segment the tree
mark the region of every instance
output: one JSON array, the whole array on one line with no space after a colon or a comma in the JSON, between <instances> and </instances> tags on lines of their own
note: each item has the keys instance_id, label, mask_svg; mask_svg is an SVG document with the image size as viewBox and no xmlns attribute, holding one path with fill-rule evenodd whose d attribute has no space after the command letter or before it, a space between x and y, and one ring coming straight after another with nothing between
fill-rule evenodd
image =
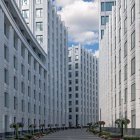
<instances>
[{"instance_id":1,"label":"tree","mask_svg":"<svg viewBox=\"0 0 140 140\"><path fill-rule=\"evenodd\" d=\"M121 132L121 137L125 136L124 135L124 131L123 133L124 125L126 129L127 127L127 126L130 122L130 120L126 118L122 119L118 119L115 121L115 125L116 123L118 125L118 129L119 127Z\"/></svg>"},{"instance_id":2,"label":"tree","mask_svg":"<svg viewBox=\"0 0 140 140\"><path fill-rule=\"evenodd\" d=\"M104 128L105 122L103 121L98 121L97 123L100 129L100 132L102 132L102 125Z\"/></svg>"},{"instance_id":3,"label":"tree","mask_svg":"<svg viewBox=\"0 0 140 140\"><path fill-rule=\"evenodd\" d=\"M19 138L18 129L20 128L19 123L12 123L10 126L10 128L14 128L15 134L15 138L18 139Z\"/></svg>"},{"instance_id":4,"label":"tree","mask_svg":"<svg viewBox=\"0 0 140 140\"><path fill-rule=\"evenodd\" d=\"M91 123L87 123L87 124L89 128L90 129L92 125L92 121Z\"/></svg>"}]
</instances>

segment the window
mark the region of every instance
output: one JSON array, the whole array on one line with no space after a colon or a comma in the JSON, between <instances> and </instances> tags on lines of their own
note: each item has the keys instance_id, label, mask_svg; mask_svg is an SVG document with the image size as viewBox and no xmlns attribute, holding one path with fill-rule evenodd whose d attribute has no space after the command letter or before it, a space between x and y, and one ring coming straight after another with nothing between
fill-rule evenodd
<instances>
[{"instance_id":1,"label":"window","mask_svg":"<svg viewBox=\"0 0 140 140\"><path fill-rule=\"evenodd\" d=\"M78 112L79 110L78 106L77 108L76 106L75 111Z\"/></svg>"},{"instance_id":2,"label":"window","mask_svg":"<svg viewBox=\"0 0 140 140\"><path fill-rule=\"evenodd\" d=\"M9 106L9 95L6 91L4 94L4 106L8 108Z\"/></svg>"},{"instance_id":3,"label":"window","mask_svg":"<svg viewBox=\"0 0 140 140\"><path fill-rule=\"evenodd\" d=\"M101 39L102 39L104 34L104 30L101 30Z\"/></svg>"},{"instance_id":4,"label":"window","mask_svg":"<svg viewBox=\"0 0 140 140\"><path fill-rule=\"evenodd\" d=\"M125 65L124 68L124 80L127 80L127 65Z\"/></svg>"},{"instance_id":5,"label":"window","mask_svg":"<svg viewBox=\"0 0 140 140\"><path fill-rule=\"evenodd\" d=\"M42 2L42 0L36 0L36 4L41 4Z\"/></svg>"},{"instance_id":6,"label":"window","mask_svg":"<svg viewBox=\"0 0 140 140\"><path fill-rule=\"evenodd\" d=\"M69 73L69 78L73 77L72 76L72 73L70 71Z\"/></svg>"},{"instance_id":7,"label":"window","mask_svg":"<svg viewBox=\"0 0 140 140\"><path fill-rule=\"evenodd\" d=\"M101 16L101 25L106 25L106 24L109 20L109 16Z\"/></svg>"},{"instance_id":8,"label":"window","mask_svg":"<svg viewBox=\"0 0 140 140\"><path fill-rule=\"evenodd\" d=\"M5 22L4 24L4 33L7 38L9 37L9 27Z\"/></svg>"},{"instance_id":9,"label":"window","mask_svg":"<svg viewBox=\"0 0 140 140\"><path fill-rule=\"evenodd\" d=\"M7 62L9 59L9 54L8 47L4 45L4 58Z\"/></svg>"},{"instance_id":10,"label":"window","mask_svg":"<svg viewBox=\"0 0 140 140\"><path fill-rule=\"evenodd\" d=\"M124 35L127 31L127 17L124 21Z\"/></svg>"},{"instance_id":11,"label":"window","mask_svg":"<svg viewBox=\"0 0 140 140\"><path fill-rule=\"evenodd\" d=\"M25 110L25 103L23 99L21 102L21 109L23 113Z\"/></svg>"},{"instance_id":12,"label":"window","mask_svg":"<svg viewBox=\"0 0 140 140\"><path fill-rule=\"evenodd\" d=\"M23 77L25 74L25 68L23 64L21 64L21 73Z\"/></svg>"},{"instance_id":13,"label":"window","mask_svg":"<svg viewBox=\"0 0 140 140\"><path fill-rule=\"evenodd\" d=\"M72 68L72 65L69 65L69 70L73 69Z\"/></svg>"},{"instance_id":14,"label":"window","mask_svg":"<svg viewBox=\"0 0 140 140\"><path fill-rule=\"evenodd\" d=\"M29 102L28 103L28 113L30 113L31 106Z\"/></svg>"},{"instance_id":15,"label":"window","mask_svg":"<svg viewBox=\"0 0 140 140\"><path fill-rule=\"evenodd\" d=\"M75 88L75 89L77 92L79 88L78 87L77 85Z\"/></svg>"},{"instance_id":16,"label":"window","mask_svg":"<svg viewBox=\"0 0 140 140\"><path fill-rule=\"evenodd\" d=\"M43 17L43 9L39 8L41 9L36 9L36 17L40 18Z\"/></svg>"},{"instance_id":17,"label":"window","mask_svg":"<svg viewBox=\"0 0 140 140\"><path fill-rule=\"evenodd\" d=\"M69 105L72 105L72 101L69 101Z\"/></svg>"},{"instance_id":18,"label":"window","mask_svg":"<svg viewBox=\"0 0 140 140\"><path fill-rule=\"evenodd\" d=\"M43 35L36 35L36 38L39 44L42 45L43 41Z\"/></svg>"},{"instance_id":19,"label":"window","mask_svg":"<svg viewBox=\"0 0 140 140\"><path fill-rule=\"evenodd\" d=\"M121 84L121 69L119 72L119 84Z\"/></svg>"},{"instance_id":20,"label":"window","mask_svg":"<svg viewBox=\"0 0 140 140\"><path fill-rule=\"evenodd\" d=\"M9 84L9 74L7 69L4 69L4 80L5 84Z\"/></svg>"},{"instance_id":21,"label":"window","mask_svg":"<svg viewBox=\"0 0 140 140\"><path fill-rule=\"evenodd\" d=\"M124 95L125 93L124 98L124 103L127 103L127 88L125 88L125 92Z\"/></svg>"},{"instance_id":22,"label":"window","mask_svg":"<svg viewBox=\"0 0 140 140\"><path fill-rule=\"evenodd\" d=\"M114 2L101 2L101 11L112 11L112 6L114 6Z\"/></svg>"},{"instance_id":23,"label":"window","mask_svg":"<svg viewBox=\"0 0 140 140\"><path fill-rule=\"evenodd\" d=\"M131 35L131 48L132 50L135 46L135 30Z\"/></svg>"},{"instance_id":24,"label":"window","mask_svg":"<svg viewBox=\"0 0 140 140\"><path fill-rule=\"evenodd\" d=\"M75 48L75 53L78 54L78 48Z\"/></svg>"},{"instance_id":25,"label":"window","mask_svg":"<svg viewBox=\"0 0 140 140\"><path fill-rule=\"evenodd\" d=\"M39 80L39 88L41 88L41 80Z\"/></svg>"},{"instance_id":26,"label":"window","mask_svg":"<svg viewBox=\"0 0 140 140\"><path fill-rule=\"evenodd\" d=\"M23 93L24 95L25 91L25 86L24 82L21 82L21 93Z\"/></svg>"},{"instance_id":27,"label":"window","mask_svg":"<svg viewBox=\"0 0 140 140\"><path fill-rule=\"evenodd\" d=\"M136 95L135 91L136 93L135 84L132 84L131 87L131 101L135 101L135 95L136 97L135 93Z\"/></svg>"},{"instance_id":28,"label":"window","mask_svg":"<svg viewBox=\"0 0 140 140\"><path fill-rule=\"evenodd\" d=\"M69 79L69 85L73 84L72 83L71 79L70 81Z\"/></svg>"},{"instance_id":29,"label":"window","mask_svg":"<svg viewBox=\"0 0 140 140\"><path fill-rule=\"evenodd\" d=\"M69 108L69 112L72 112L72 108Z\"/></svg>"},{"instance_id":30,"label":"window","mask_svg":"<svg viewBox=\"0 0 140 140\"><path fill-rule=\"evenodd\" d=\"M31 65L31 55L32 54L28 53L28 64Z\"/></svg>"},{"instance_id":31,"label":"window","mask_svg":"<svg viewBox=\"0 0 140 140\"><path fill-rule=\"evenodd\" d=\"M22 10L22 14L25 19L29 19L29 10Z\"/></svg>"},{"instance_id":32,"label":"window","mask_svg":"<svg viewBox=\"0 0 140 140\"><path fill-rule=\"evenodd\" d=\"M131 61L131 75L135 74L135 56Z\"/></svg>"},{"instance_id":33,"label":"window","mask_svg":"<svg viewBox=\"0 0 140 140\"><path fill-rule=\"evenodd\" d=\"M69 119L72 119L72 115L69 115Z\"/></svg>"},{"instance_id":34,"label":"window","mask_svg":"<svg viewBox=\"0 0 140 140\"><path fill-rule=\"evenodd\" d=\"M36 22L36 30L39 31L43 31L43 22Z\"/></svg>"},{"instance_id":35,"label":"window","mask_svg":"<svg viewBox=\"0 0 140 140\"><path fill-rule=\"evenodd\" d=\"M131 10L131 25L135 20L135 5L134 5Z\"/></svg>"},{"instance_id":36,"label":"window","mask_svg":"<svg viewBox=\"0 0 140 140\"><path fill-rule=\"evenodd\" d=\"M78 84L78 79L75 79L75 84Z\"/></svg>"},{"instance_id":37,"label":"window","mask_svg":"<svg viewBox=\"0 0 140 140\"><path fill-rule=\"evenodd\" d=\"M72 90L72 87L69 87L69 92L73 91Z\"/></svg>"},{"instance_id":38,"label":"window","mask_svg":"<svg viewBox=\"0 0 140 140\"><path fill-rule=\"evenodd\" d=\"M77 99L75 102L76 106L77 105L79 104Z\"/></svg>"},{"instance_id":39,"label":"window","mask_svg":"<svg viewBox=\"0 0 140 140\"><path fill-rule=\"evenodd\" d=\"M121 92L119 92L119 104L121 107L121 99L122 101L121 96Z\"/></svg>"},{"instance_id":40,"label":"window","mask_svg":"<svg viewBox=\"0 0 140 140\"><path fill-rule=\"evenodd\" d=\"M68 58L69 62L71 62L71 57Z\"/></svg>"},{"instance_id":41,"label":"window","mask_svg":"<svg viewBox=\"0 0 140 140\"><path fill-rule=\"evenodd\" d=\"M14 47L17 51L18 44L17 46L18 41L17 37L14 32Z\"/></svg>"},{"instance_id":42,"label":"window","mask_svg":"<svg viewBox=\"0 0 140 140\"><path fill-rule=\"evenodd\" d=\"M128 56L127 55L127 40L124 45L124 57Z\"/></svg>"},{"instance_id":43,"label":"window","mask_svg":"<svg viewBox=\"0 0 140 140\"><path fill-rule=\"evenodd\" d=\"M75 66L76 69L78 69L78 63L76 63Z\"/></svg>"},{"instance_id":44,"label":"window","mask_svg":"<svg viewBox=\"0 0 140 140\"><path fill-rule=\"evenodd\" d=\"M17 59L15 55L13 59L14 67L17 71Z\"/></svg>"},{"instance_id":45,"label":"window","mask_svg":"<svg viewBox=\"0 0 140 140\"><path fill-rule=\"evenodd\" d=\"M31 97L31 89L28 85L28 96Z\"/></svg>"},{"instance_id":46,"label":"window","mask_svg":"<svg viewBox=\"0 0 140 140\"><path fill-rule=\"evenodd\" d=\"M22 5L28 5L29 4L29 0L22 0Z\"/></svg>"},{"instance_id":47,"label":"window","mask_svg":"<svg viewBox=\"0 0 140 140\"><path fill-rule=\"evenodd\" d=\"M73 98L72 97L72 94L69 94L69 99Z\"/></svg>"},{"instance_id":48,"label":"window","mask_svg":"<svg viewBox=\"0 0 140 140\"><path fill-rule=\"evenodd\" d=\"M14 110L18 109L17 108L17 99L14 95Z\"/></svg>"},{"instance_id":49,"label":"window","mask_svg":"<svg viewBox=\"0 0 140 140\"><path fill-rule=\"evenodd\" d=\"M121 27L119 30L119 43L121 40Z\"/></svg>"},{"instance_id":50,"label":"window","mask_svg":"<svg viewBox=\"0 0 140 140\"><path fill-rule=\"evenodd\" d=\"M78 73L79 74L77 70L75 73L75 77L78 77Z\"/></svg>"},{"instance_id":51,"label":"window","mask_svg":"<svg viewBox=\"0 0 140 140\"><path fill-rule=\"evenodd\" d=\"M78 98L78 93L77 94L76 92L75 97Z\"/></svg>"},{"instance_id":52,"label":"window","mask_svg":"<svg viewBox=\"0 0 140 140\"><path fill-rule=\"evenodd\" d=\"M121 48L119 51L119 63L121 63Z\"/></svg>"},{"instance_id":53,"label":"window","mask_svg":"<svg viewBox=\"0 0 140 140\"><path fill-rule=\"evenodd\" d=\"M28 69L28 79L30 82L31 78L31 73Z\"/></svg>"},{"instance_id":54,"label":"window","mask_svg":"<svg viewBox=\"0 0 140 140\"><path fill-rule=\"evenodd\" d=\"M16 89L17 91L18 85L17 78L18 77L14 76L14 89Z\"/></svg>"},{"instance_id":55,"label":"window","mask_svg":"<svg viewBox=\"0 0 140 140\"><path fill-rule=\"evenodd\" d=\"M21 46L21 55L24 59L25 57L25 47L23 46Z\"/></svg>"}]
</instances>

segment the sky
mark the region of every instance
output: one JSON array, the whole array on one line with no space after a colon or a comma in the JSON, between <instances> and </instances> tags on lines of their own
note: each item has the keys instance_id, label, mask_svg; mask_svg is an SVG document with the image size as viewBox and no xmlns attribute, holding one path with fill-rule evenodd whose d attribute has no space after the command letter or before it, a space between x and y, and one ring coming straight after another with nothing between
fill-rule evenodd
<instances>
[{"instance_id":1,"label":"sky","mask_svg":"<svg viewBox=\"0 0 140 140\"><path fill-rule=\"evenodd\" d=\"M99 46L98 36L98 27L99 23L98 18L98 0L56 0L56 2L58 9L59 9L58 14L60 14L62 19L65 23L66 27L68 27L69 39L69 47L73 45L76 45L80 44L86 48L91 50L94 51L98 50Z\"/></svg>"}]
</instances>

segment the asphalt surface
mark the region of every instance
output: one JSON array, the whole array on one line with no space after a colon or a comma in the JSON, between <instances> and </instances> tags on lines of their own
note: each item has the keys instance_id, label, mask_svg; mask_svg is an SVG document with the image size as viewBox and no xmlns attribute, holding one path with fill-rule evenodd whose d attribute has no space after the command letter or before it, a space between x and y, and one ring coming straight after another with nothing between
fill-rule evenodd
<instances>
[{"instance_id":1,"label":"asphalt surface","mask_svg":"<svg viewBox=\"0 0 140 140\"><path fill-rule=\"evenodd\" d=\"M88 132L86 132L86 129L70 129L72 130L67 130L56 132L52 134L50 134L40 139L41 140L101 140L103 139L96 137L98 136L95 136L92 134Z\"/></svg>"}]
</instances>

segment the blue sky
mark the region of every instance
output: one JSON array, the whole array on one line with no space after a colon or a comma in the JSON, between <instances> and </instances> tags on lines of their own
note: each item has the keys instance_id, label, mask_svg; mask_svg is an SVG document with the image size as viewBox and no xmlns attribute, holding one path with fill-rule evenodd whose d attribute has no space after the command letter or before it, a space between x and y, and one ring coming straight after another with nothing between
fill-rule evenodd
<instances>
[{"instance_id":1,"label":"blue sky","mask_svg":"<svg viewBox=\"0 0 140 140\"><path fill-rule=\"evenodd\" d=\"M98 42L98 4L98 0L56 0L57 5L58 7L62 7L60 11L57 12L61 15L62 20L65 22L65 23L68 28L69 36L69 46L81 44L84 47L91 50L92 49L93 51L98 50L99 47Z\"/></svg>"}]
</instances>

